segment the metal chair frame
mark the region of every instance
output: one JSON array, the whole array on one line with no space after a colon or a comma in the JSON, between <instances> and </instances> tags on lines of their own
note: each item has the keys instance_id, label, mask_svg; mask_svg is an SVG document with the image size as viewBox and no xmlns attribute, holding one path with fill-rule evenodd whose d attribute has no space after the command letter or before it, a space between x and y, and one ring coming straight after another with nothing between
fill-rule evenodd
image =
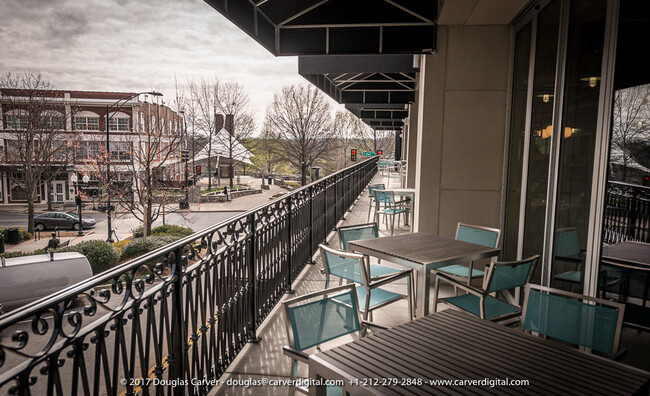
<instances>
[{"instance_id":1,"label":"metal chair frame","mask_svg":"<svg viewBox=\"0 0 650 396\"><path fill-rule=\"evenodd\" d=\"M402 214L406 217L409 214L408 209L401 205L406 204L410 203L408 199L397 201L395 199L395 195L393 191L383 190L374 190L376 207L375 214L374 222L379 224L379 215L382 214L384 215L384 222L388 231L388 224L386 216L392 216L391 231L391 237L394 233L395 223L395 216ZM382 193L390 193L391 200L391 204L383 203L384 207L385 208L381 209L382 202L377 198L377 192ZM386 210L403 210L403 212L395 213L391 213ZM398 219L398 228L399 226L399 217Z\"/></svg>"},{"instance_id":2,"label":"metal chair frame","mask_svg":"<svg viewBox=\"0 0 650 396\"><path fill-rule=\"evenodd\" d=\"M571 292L529 283L526 285L521 317L520 327L524 330L524 325L527 313L530 294L530 290L536 290L540 292L561 296L569 299L580 300L584 303L597 304L618 309L617 321L615 335L613 341L611 357L615 359L618 354L623 351L619 351L621 333L624 317L625 305L621 303ZM543 333L539 335L546 337Z\"/></svg>"},{"instance_id":3,"label":"metal chair frame","mask_svg":"<svg viewBox=\"0 0 650 396\"><path fill-rule=\"evenodd\" d=\"M368 329L377 330L382 330L387 329L387 327L374 324L363 320L359 309L359 305L354 284L350 284L319 291L300 296L284 301L283 305L285 316L285 326L289 345L283 347L283 354L292 359L291 372L291 378L295 380L297 377L297 372L298 362L309 364L309 355L302 350L296 349L290 317L290 308L301 302L320 297L329 298L343 305L349 305L334 298L342 292L349 291L354 299L357 308L356 313L358 322L360 326L357 337L361 338L366 335ZM293 394L298 391L309 394L308 388L291 385L289 394Z\"/></svg>"},{"instance_id":4,"label":"metal chair frame","mask_svg":"<svg viewBox=\"0 0 650 396\"><path fill-rule=\"evenodd\" d=\"M410 321L414 316L414 303L413 299L415 286L412 269L401 270L391 275L371 278L370 273L370 268L369 257L361 254L342 251L320 244L319 248L324 261L326 260L323 251L344 258L348 258L358 260L363 281L362 286L366 292L366 300L363 306L360 310L363 315L363 319L372 321L372 311L402 299L407 299L408 303ZM407 278L407 294L386 301L371 308L370 305L370 299L372 290L400 279ZM326 275L328 279L330 274L326 261L324 266Z\"/></svg>"},{"instance_id":5,"label":"metal chair frame","mask_svg":"<svg viewBox=\"0 0 650 396\"><path fill-rule=\"evenodd\" d=\"M378 183L374 184L368 185L368 189L370 201L369 208L368 217L367 221L370 222L370 216L374 205L374 207L376 213L377 207L377 206L374 194L374 188L381 189L379 190L383 190L386 188L385 184L381 183ZM380 188L377 187L382 187Z\"/></svg>"},{"instance_id":6,"label":"metal chair frame","mask_svg":"<svg viewBox=\"0 0 650 396\"><path fill-rule=\"evenodd\" d=\"M433 311L437 313L437 306L438 302L446 302L446 298L438 298L439 292L440 281L443 280L458 288L478 297L480 302L479 310L481 319L485 319L485 300L491 293L502 292L504 290L494 291L489 291L494 275L499 267L515 266L530 262L533 262L526 280L520 287L529 284L540 256L536 255L522 260L503 262L492 262L488 265L481 289L462 283L455 279L442 273L437 273L435 284L435 288L433 304ZM521 307L508 303L510 305L518 309L519 311L495 317L489 320L497 322L515 317L521 315ZM446 304L455 309L459 309L454 304Z\"/></svg>"}]
</instances>

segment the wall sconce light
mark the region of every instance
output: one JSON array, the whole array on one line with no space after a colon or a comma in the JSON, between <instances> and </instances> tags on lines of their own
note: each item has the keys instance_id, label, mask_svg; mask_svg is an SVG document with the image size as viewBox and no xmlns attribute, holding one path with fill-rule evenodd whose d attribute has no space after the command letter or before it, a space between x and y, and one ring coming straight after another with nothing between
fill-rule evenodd
<instances>
[{"instance_id":1,"label":"wall sconce light","mask_svg":"<svg viewBox=\"0 0 650 396\"><path fill-rule=\"evenodd\" d=\"M541 98L544 103L547 103L555 96L551 94L539 94L541 95L537 95L537 97Z\"/></svg>"},{"instance_id":2,"label":"wall sconce light","mask_svg":"<svg viewBox=\"0 0 650 396\"><path fill-rule=\"evenodd\" d=\"M541 130L539 130L535 131L535 135L542 138L542 139L546 139L552 136L552 125L548 125L547 127ZM570 137L578 132L578 128L566 127L564 129L564 138L570 138Z\"/></svg>"},{"instance_id":3,"label":"wall sconce light","mask_svg":"<svg viewBox=\"0 0 650 396\"><path fill-rule=\"evenodd\" d=\"M598 76L592 76L590 77L585 77L580 79L580 81L583 81L588 82L589 86L592 88L596 87L601 78Z\"/></svg>"}]
</instances>

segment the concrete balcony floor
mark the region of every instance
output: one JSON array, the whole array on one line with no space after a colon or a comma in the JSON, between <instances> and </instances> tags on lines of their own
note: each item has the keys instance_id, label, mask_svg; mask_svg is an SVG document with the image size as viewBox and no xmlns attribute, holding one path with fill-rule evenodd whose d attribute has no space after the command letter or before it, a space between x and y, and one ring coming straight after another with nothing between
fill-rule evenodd
<instances>
[{"instance_id":1,"label":"concrete balcony floor","mask_svg":"<svg viewBox=\"0 0 650 396\"><path fill-rule=\"evenodd\" d=\"M228 379L241 381L250 380L259 381L266 380L283 380L290 379L291 362L290 358L282 354L282 347L288 344L284 314L280 302L258 330L258 334L262 339L261 343L248 343L221 378L219 387L212 390L211 395L289 395L289 387L283 387L228 385ZM646 370L650 369L650 334L627 328L623 328L621 347L628 349L628 356L623 362ZM321 272L322 264L320 255L316 255L316 265L308 265L294 283L295 295L284 295L283 300L304 294L324 289L325 277ZM374 322L386 326L394 326L409 321L407 300L403 300L374 311ZM367 223L369 206L369 199L367 189L339 226ZM323 351L353 340L351 336L335 340L321 346ZM384 287L389 290L406 293L406 280ZM329 246L340 248L339 236L332 232L328 238ZM396 221L395 235L409 233L409 227L405 226L401 220L399 228ZM298 373L299 377L308 377L308 366L300 362ZM388 184L388 178L377 174L372 182ZM380 236L389 236L390 232L380 220ZM452 287L446 287L441 290L440 296L450 296L453 292ZM338 278L332 277L330 283L332 287L338 285ZM402 267L383 261L382 264L398 268ZM391 187L397 187L397 180L391 179ZM312 354L317 352L314 348L305 352ZM441 303L439 310L448 309ZM480 281L476 280L475 286L480 286ZM377 263L372 258L371 263Z\"/></svg>"},{"instance_id":2,"label":"concrete balcony floor","mask_svg":"<svg viewBox=\"0 0 650 396\"><path fill-rule=\"evenodd\" d=\"M261 380L265 378L271 380L290 379L291 361L288 357L282 354L282 347L288 344L285 323L285 315L279 304L259 328L258 334L263 340L256 344L247 344L243 350L221 378L220 386L211 393L219 395L249 395L288 394L289 387L257 387L231 386L226 385L228 379L247 380ZM322 266L321 257L317 255L316 264L307 266L293 285L296 294L285 296L282 300L324 289L325 275L321 273ZM403 300L373 311L373 322L387 326L393 326L409 321L407 300ZM370 201L366 190L339 226L367 223ZM353 340L351 336L335 340L321 346L323 351ZM384 287L388 290L402 293L406 292L406 280ZM398 228L396 219L394 235L409 233L409 227L404 225L404 221L401 217ZM331 233L328 238L329 246L340 248L338 235ZM390 220L388 227L380 220L380 236L390 236ZM304 364L299 364L298 376L308 377L308 367ZM388 184L388 177L377 175L372 182ZM338 278L331 276L330 287L338 286ZM403 269L402 267L383 261L381 264ZM391 179L391 187L397 187L397 179ZM311 354L316 352L315 348L306 352ZM445 295L451 292L451 288L446 291ZM371 259L371 263L376 263L376 259Z\"/></svg>"}]
</instances>

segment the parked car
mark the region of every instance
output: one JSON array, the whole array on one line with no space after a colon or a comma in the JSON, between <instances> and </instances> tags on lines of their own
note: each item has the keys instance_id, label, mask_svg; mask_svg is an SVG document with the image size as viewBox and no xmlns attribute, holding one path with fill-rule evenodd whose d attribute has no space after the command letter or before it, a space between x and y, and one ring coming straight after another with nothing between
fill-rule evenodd
<instances>
[{"instance_id":1,"label":"parked car","mask_svg":"<svg viewBox=\"0 0 650 396\"><path fill-rule=\"evenodd\" d=\"M80 224L78 215L73 212L49 212L34 216L34 226L36 230L41 231L47 228L53 229L57 228L61 229L68 228L79 230L81 226ZM93 228L96 224L94 218L84 216L82 220L84 230L85 228Z\"/></svg>"}]
</instances>

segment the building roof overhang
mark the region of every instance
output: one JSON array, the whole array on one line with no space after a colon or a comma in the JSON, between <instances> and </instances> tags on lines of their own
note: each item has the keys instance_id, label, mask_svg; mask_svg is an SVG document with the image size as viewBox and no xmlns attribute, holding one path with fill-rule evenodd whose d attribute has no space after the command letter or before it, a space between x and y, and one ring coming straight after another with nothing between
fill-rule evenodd
<instances>
[{"instance_id":1,"label":"building roof overhang","mask_svg":"<svg viewBox=\"0 0 650 396\"><path fill-rule=\"evenodd\" d=\"M204 0L210 5L276 56L293 55L429 53L435 50L436 36L435 21L438 14L438 0L432 0L263 0Z\"/></svg>"}]
</instances>

